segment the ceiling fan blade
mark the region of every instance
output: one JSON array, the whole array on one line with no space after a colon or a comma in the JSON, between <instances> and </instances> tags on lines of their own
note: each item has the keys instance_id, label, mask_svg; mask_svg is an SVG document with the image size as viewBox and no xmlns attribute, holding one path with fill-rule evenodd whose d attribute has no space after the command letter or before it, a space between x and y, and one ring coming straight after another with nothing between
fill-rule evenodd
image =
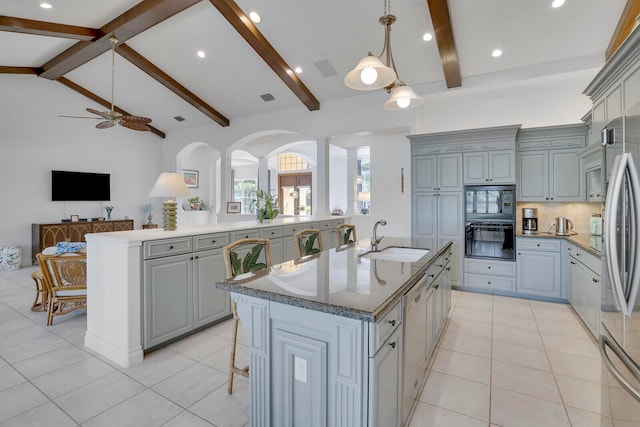
<instances>
[{"instance_id":1,"label":"ceiling fan blade","mask_svg":"<svg viewBox=\"0 0 640 427\"><path fill-rule=\"evenodd\" d=\"M58 117L69 118L75 118L86 119L90 119L101 120L101 118L95 117L77 116L62 115L58 115Z\"/></svg>"},{"instance_id":2,"label":"ceiling fan blade","mask_svg":"<svg viewBox=\"0 0 640 427\"><path fill-rule=\"evenodd\" d=\"M109 128L115 126L115 123L113 123L109 121L105 121L98 123L96 126L96 128L100 129L104 129Z\"/></svg>"},{"instance_id":3,"label":"ceiling fan blade","mask_svg":"<svg viewBox=\"0 0 640 427\"><path fill-rule=\"evenodd\" d=\"M138 123L145 124L151 123L152 120L148 118L139 116L127 115L121 117L121 120L128 122Z\"/></svg>"},{"instance_id":4,"label":"ceiling fan blade","mask_svg":"<svg viewBox=\"0 0 640 427\"><path fill-rule=\"evenodd\" d=\"M86 111L90 112L90 113L98 115L102 117L103 118L108 120L110 117L109 115L110 111L101 112L91 108L86 108Z\"/></svg>"},{"instance_id":5,"label":"ceiling fan blade","mask_svg":"<svg viewBox=\"0 0 640 427\"><path fill-rule=\"evenodd\" d=\"M126 120L120 120L119 123L120 125L129 129L135 130L138 131L150 131L150 127L145 124L141 123L125 121Z\"/></svg>"}]
</instances>

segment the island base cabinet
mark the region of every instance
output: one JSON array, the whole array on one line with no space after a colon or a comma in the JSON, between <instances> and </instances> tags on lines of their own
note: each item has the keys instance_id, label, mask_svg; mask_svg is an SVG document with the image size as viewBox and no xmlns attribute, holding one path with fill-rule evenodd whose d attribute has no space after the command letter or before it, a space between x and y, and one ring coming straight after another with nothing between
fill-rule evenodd
<instances>
[{"instance_id":1,"label":"island base cabinet","mask_svg":"<svg viewBox=\"0 0 640 427\"><path fill-rule=\"evenodd\" d=\"M215 250L204 251L196 253L194 257L193 276L193 290L194 294L193 298L194 308L194 328L200 327L221 319L228 316L231 312L231 306L229 294L225 291L216 288L214 284L218 281L224 280L226 268L222 249L213 249Z\"/></svg>"},{"instance_id":2,"label":"island base cabinet","mask_svg":"<svg viewBox=\"0 0 640 427\"><path fill-rule=\"evenodd\" d=\"M370 390L369 427L399 426L401 405L400 398L402 394L402 328L397 328L369 362L369 384Z\"/></svg>"},{"instance_id":3,"label":"island base cabinet","mask_svg":"<svg viewBox=\"0 0 640 427\"><path fill-rule=\"evenodd\" d=\"M145 280L143 294L144 320L144 349L149 348L186 333L193 329L192 292L192 275L191 254L144 261L144 272Z\"/></svg>"}]
</instances>

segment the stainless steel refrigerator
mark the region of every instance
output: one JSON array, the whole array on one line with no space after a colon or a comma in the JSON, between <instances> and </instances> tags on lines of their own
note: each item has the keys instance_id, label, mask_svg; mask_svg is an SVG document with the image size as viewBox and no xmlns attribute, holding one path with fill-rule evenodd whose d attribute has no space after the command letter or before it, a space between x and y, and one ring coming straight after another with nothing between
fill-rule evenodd
<instances>
[{"instance_id":1,"label":"stainless steel refrigerator","mask_svg":"<svg viewBox=\"0 0 640 427\"><path fill-rule=\"evenodd\" d=\"M609 123L602 133L605 155L606 175L608 182L604 219L602 284L601 293L601 325L598 345L602 357L601 414L602 426L640 426L640 300L639 296L640 290L640 180L637 169L640 164L640 104L627 110L623 116Z\"/></svg>"}]
</instances>

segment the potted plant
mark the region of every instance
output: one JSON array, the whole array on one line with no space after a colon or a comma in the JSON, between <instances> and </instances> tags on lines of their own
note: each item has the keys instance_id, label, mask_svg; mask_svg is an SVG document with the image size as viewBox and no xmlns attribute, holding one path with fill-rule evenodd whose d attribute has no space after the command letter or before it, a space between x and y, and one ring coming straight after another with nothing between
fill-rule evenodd
<instances>
[{"instance_id":1,"label":"potted plant","mask_svg":"<svg viewBox=\"0 0 640 427\"><path fill-rule=\"evenodd\" d=\"M278 199L275 194L271 194L259 188L255 193L255 199L252 200L251 205L251 211L256 213L258 222L262 223L265 221L270 221L277 217L279 212L278 203Z\"/></svg>"},{"instance_id":2,"label":"potted plant","mask_svg":"<svg viewBox=\"0 0 640 427\"><path fill-rule=\"evenodd\" d=\"M202 201L198 198L200 197L193 197L187 200L189 201L192 210L200 210Z\"/></svg>"}]
</instances>

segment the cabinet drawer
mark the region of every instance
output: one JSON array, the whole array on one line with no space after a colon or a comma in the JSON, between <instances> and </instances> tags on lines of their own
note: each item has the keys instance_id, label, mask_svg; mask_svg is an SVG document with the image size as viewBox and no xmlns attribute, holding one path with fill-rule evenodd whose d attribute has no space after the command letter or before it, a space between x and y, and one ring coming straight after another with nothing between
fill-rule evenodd
<instances>
[{"instance_id":1,"label":"cabinet drawer","mask_svg":"<svg viewBox=\"0 0 640 427\"><path fill-rule=\"evenodd\" d=\"M516 262L503 261L487 260L465 258L464 263L464 271L467 273L473 273L497 276L502 276L515 277L516 273Z\"/></svg>"},{"instance_id":2,"label":"cabinet drawer","mask_svg":"<svg viewBox=\"0 0 640 427\"><path fill-rule=\"evenodd\" d=\"M315 223L306 223L302 224L288 225L283 227L283 232L284 236L292 236L296 234L298 232L304 229L317 229L319 224Z\"/></svg>"},{"instance_id":3,"label":"cabinet drawer","mask_svg":"<svg viewBox=\"0 0 640 427\"><path fill-rule=\"evenodd\" d=\"M255 230L243 230L235 231L230 233L230 242L234 242L238 240L250 238L259 238L259 232L256 228Z\"/></svg>"},{"instance_id":4,"label":"cabinet drawer","mask_svg":"<svg viewBox=\"0 0 640 427\"><path fill-rule=\"evenodd\" d=\"M374 355L382 344L393 332L401 324L402 318L402 305L400 301L395 305L370 328L369 353L370 357Z\"/></svg>"},{"instance_id":5,"label":"cabinet drawer","mask_svg":"<svg viewBox=\"0 0 640 427\"><path fill-rule=\"evenodd\" d=\"M517 250L532 250L547 251L551 251L560 252L561 240L552 238L545 239L527 238L521 238L517 240Z\"/></svg>"},{"instance_id":6,"label":"cabinet drawer","mask_svg":"<svg viewBox=\"0 0 640 427\"><path fill-rule=\"evenodd\" d=\"M280 238L283 236L283 228L281 227L269 227L267 228L263 228L259 230L259 234L261 238L269 239L273 239Z\"/></svg>"},{"instance_id":7,"label":"cabinet drawer","mask_svg":"<svg viewBox=\"0 0 640 427\"><path fill-rule=\"evenodd\" d=\"M568 247L568 251L569 255L577 261L581 263L598 275L601 275L601 271L602 267L601 263L601 259L594 255L574 245L570 244Z\"/></svg>"},{"instance_id":8,"label":"cabinet drawer","mask_svg":"<svg viewBox=\"0 0 640 427\"><path fill-rule=\"evenodd\" d=\"M217 233L215 234L210 234L204 235L194 236L194 250L198 251L203 250L219 248L226 246L229 242L229 233Z\"/></svg>"},{"instance_id":9,"label":"cabinet drawer","mask_svg":"<svg viewBox=\"0 0 640 427\"><path fill-rule=\"evenodd\" d=\"M180 254L188 253L192 251L192 238L190 237L171 239L143 242L144 259L149 259Z\"/></svg>"},{"instance_id":10,"label":"cabinet drawer","mask_svg":"<svg viewBox=\"0 0 640 427\"><path fill-rule=\"evenodd\" d=\"M464 287L472 287L514 292L516 288L516 278L471 274L464 273Z\"/></svg>"}]
</instances>

